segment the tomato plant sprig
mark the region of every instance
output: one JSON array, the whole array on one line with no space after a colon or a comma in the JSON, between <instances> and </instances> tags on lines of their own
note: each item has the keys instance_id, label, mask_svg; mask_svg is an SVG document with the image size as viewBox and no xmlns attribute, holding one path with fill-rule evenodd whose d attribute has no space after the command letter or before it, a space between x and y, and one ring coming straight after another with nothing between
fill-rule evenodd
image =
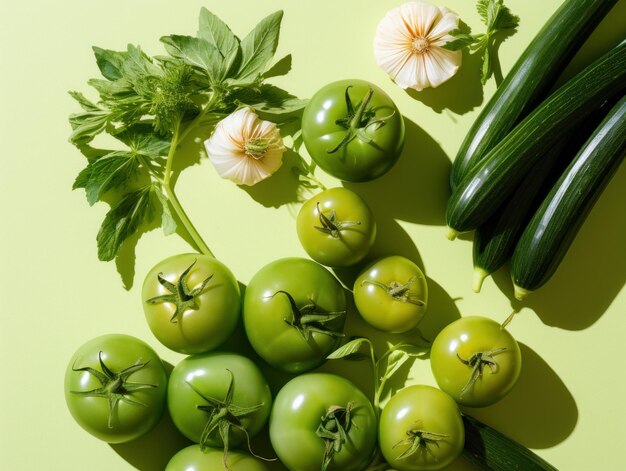
<instances>
[{"instance_id":1,"label":"tomato plant sprig","mask_svg":"<svg viewBox=\"0 0 626 471\"><path fill-rule=\"evenodd\" d=\"M261 20L247 36L240 40L221 19L203 7L200 13L197 36L172 35L161 37L167 55L149 56L138 46L128 45L127 51L116 51L93 47L96 61L103 78L89 80L88 84L97 91L99 98L95 103L77 91L69 92L83 110L69 116L72 132L69 140L88 158L88 164L77 177L72 188L84 188L90 206L105 199L112 203L97 236L98 257L105 262L114 259L125 241L148 225L160 225L166 235L176 232L177 220L185 227L199 252L212 256L211 251L192 223L173 191L173 163L180 147L197 128L212 129L215 123L238 108L248 106L273 121L279 121L287 114L303 108L305 102L283 90L264 82L267 78L287 73L291 64L291 55L286 56L270 67L278 42L283 11L278 11ZM96 148L91 142L100 134L108 134L119 143L111 149Z\"/></svg>"}]
</instances>

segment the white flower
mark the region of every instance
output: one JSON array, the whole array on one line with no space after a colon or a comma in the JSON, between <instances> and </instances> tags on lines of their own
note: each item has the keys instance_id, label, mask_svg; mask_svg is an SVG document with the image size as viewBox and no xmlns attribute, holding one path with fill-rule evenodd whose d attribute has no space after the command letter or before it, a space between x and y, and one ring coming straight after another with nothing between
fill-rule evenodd
<instances>
[{"instance_id":1,"label":"white flower","mask_svg":"<svg viewBox=\"0 0 626 471\"><path fill-rule=\"evenodd\" d=\"M461 65L462 55L461 51L450 51L441 47L454 39L449 33L458 28L459 16L443 7L438 7L422 1L413 1L391 10L387 14L378 25L374 41L374 53L378 65L402 88L411 88L420 91L428 87L437 87L455 74Z\"/></svg>"},{"instance_id":2,"label":"white flower","mask_svg":"<svg viewBox=\"0 0 626 471\"><path fill-rule=\"evenodd\" d=\"M251 186L273 174L282 164L282 155L286 150L276 124L262 120L249 108L242 108L223 119L217 124L213 134L204 144L209 158L222 178L229 179L236 183Z\"/></svg>"}]
</instances>

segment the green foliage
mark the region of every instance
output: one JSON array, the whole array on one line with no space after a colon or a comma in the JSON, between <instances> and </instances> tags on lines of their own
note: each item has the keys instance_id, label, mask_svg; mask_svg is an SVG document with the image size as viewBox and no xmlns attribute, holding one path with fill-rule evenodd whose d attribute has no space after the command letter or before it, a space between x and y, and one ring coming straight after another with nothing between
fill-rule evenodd
<instances>
[{"instance_id":1,"label":"green foliage","mask_svg":"<svg viewBox=\"0 0 626 471\"><path fill-rule=\"evenodd\" d=\"M453 51L462 49L467 47L473 52L482 54L481 80L484 85L493 73L493 56L494 54L492 37L504 30L515 29L519 24L519 17L512 14L508 8L504 4L504 0L477 0L477 11L486 27L486 33L472 35L459 29L454 30L450 33L455 39L447 43L442 47Z\"/></svg>"},{"instance_id":2,"label":"green foliage","mask_svg":"<svg viewBox=\"0 0 626 471\"><path fill-rule=\"evenodd\" d=\"M216 122L239 107L248 106L262 113L264 118L277 121L286 114L302 109L305 102L277 87L264 83L265 78L285 73L290 69L291 57L287 56L270 67L278 43L282 11L266 16L241 42L224 22L205 8L201 8L197 36L172 35L161 37L167 55L150 57L138 46L129 44L125 52L92 47L102 78L91 79L87 82L99 96L94 103L77 91L69 92L82 109L68 116L72 131L69 139L88 159L87 165L78 175L72 187L85 189L88 204L93 205L111 193L115 202L105 217L97 237L99 259L113 260L124 242L145 224L160 224L167 235L176 231L176 223L172 215L173 206L167 191L168 179L165 168L181 139L197 126ZM97 149L90 145L99 134L108 134L120 142L119 148Z\"/></svg>"}]
</instances>

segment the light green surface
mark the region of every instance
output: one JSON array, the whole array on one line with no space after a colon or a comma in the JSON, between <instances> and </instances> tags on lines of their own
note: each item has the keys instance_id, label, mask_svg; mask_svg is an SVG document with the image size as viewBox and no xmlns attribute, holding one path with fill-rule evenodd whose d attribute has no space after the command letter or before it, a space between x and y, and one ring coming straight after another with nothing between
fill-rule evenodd
<instances>
[{"instance_id":1,"label":"light green surface","mask_svg":"<svg viewBox=\"0 0 626 471\"><path fill-rule=\"evenodd\" d=\"M242 36L264 15L282 7L285 11L278 56L293 53L293 70L278 83L301 97L311 96L323 83L351 76L375 81L391 95L407 119L407 149L395 170L377 182L354 186L371 204L380 223L376 254L399 253L418 261L429 278L431 304L425 329L431 331L460 315L483 314L502 321L511 311L512 288L505 271L486 281L480 296L471 292L471 243L467 238L449 243L443 221L449 164L480 107L495 89L493 80L481 91L475 63L467 62L457 77L439 89L410 95L395 86L373 62L372 40L377 21L399 1L321 0L317 1L259 0L214 1L112 0L105 2L32 0L4 2L0 8L1 71L0 76L0 136L3 148L0 181L3 226L0 235L1 354L2 358L0 468L10 470L159 470L168 452L180 444L173 438L112 447L87 435L73 421L65 407L62 388L65 364L79 344L102 333L119 332L135 335L149 342L173 365L182 357L158 345L145 323L139 297L143 276L159 259L190 249L181 238L153 231L144 235L136 246L126 249L119 265L97 261L95 236L107 208L102 202L89 209L82 191L71 192L72 182L85 160L68 142L67 115L78 108L65 91L87 90L86 79L98 75L90 45L122 50L131 41L153 54L160 52L158 37L169 33L194 34L199 7L208 6ZM621 363L626 319L626 251L624 247L626 192L626 166L622 166L591 214L554 279L531 299L509 328L522 344L524 368L518 387L500 404L475 412L476 416L526 444L561 470L624 470L624 435L626 384ZM216 255L245 283L263 265L282 256L305 256L295 234L296 197L287 166L271 182L247 191L217 177L207 159L182 173L176 187L180 200ZM499 49L504 74L560 2L555 0L507 0L512 10L521 16L522 26ZM578 61L579 65L625 34L626 2L622 0ZM471 0L445 0L445 4L477 30L480 24ZM434 384L428 361L418 360L408 374L411 382ZM366 384L365 365L350 369ZM365 332L357 321L349 322L354 332ZM337 183L318 172L328 185ZM462 462L450 469L469 469Z\"/></svg>"}]
</instances>

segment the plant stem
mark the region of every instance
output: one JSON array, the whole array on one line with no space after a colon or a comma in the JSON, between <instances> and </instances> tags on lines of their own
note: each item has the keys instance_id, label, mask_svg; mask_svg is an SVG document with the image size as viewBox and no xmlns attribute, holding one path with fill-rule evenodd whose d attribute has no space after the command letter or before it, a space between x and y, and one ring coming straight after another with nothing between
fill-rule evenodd
<instances>
[{"instance_id":1,"label":"plant stem","mask_svg":"<svg viewBox=\"0 0 626 471\"><path fill-rule=\"evenodd\" d=\"M194 242L198 250L203 254L213 257L215 257L196 229L187 215L175 194L170 184L172 169L172 165L179 142L182 141L182 136L188 135L189 125L185 130L184 134L179 136L180 121L174 127L171 145L167 158L163 181L163 187L171 205L180 220Z\"/></svg>"}]
</instances>

